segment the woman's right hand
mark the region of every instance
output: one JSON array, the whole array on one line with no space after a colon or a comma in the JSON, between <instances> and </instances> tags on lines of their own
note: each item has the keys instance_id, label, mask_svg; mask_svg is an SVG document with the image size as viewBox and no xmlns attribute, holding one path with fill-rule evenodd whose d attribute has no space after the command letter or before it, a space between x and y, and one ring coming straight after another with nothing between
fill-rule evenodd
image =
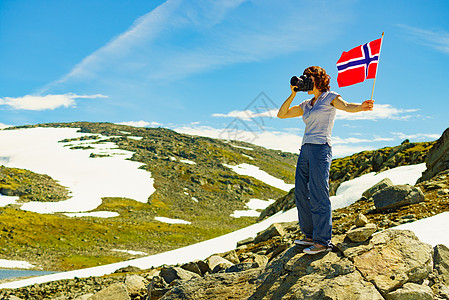
<instances>
[{"instance_id":1,"label":"woman's right hand","mask_svg":"<svg viewBox=\"0 0 449 300\"><path fill-rule=\"evenodd\" d=\"M290 85L291 92L293 96L295 96L297 92L293 89L296 88L296 86L294 86Z\"/></svg>"}]
</instances>

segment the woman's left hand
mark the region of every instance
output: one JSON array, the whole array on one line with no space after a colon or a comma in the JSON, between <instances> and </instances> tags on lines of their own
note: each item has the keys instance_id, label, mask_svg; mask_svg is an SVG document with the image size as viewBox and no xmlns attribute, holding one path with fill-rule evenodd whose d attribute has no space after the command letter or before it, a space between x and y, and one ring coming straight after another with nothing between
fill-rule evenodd
<instances>
[{"instance_id":1,"label":"woman's left hand","mask_svg":"<svg viewBox=\"0 0 449 300\"><path fill-rule=\"evenodd\" d=\"M373 109L374 104L374 100L368 100L364 101L361 105L361 110L364 111L372 111Z\"/></svg>"}]
</instances>

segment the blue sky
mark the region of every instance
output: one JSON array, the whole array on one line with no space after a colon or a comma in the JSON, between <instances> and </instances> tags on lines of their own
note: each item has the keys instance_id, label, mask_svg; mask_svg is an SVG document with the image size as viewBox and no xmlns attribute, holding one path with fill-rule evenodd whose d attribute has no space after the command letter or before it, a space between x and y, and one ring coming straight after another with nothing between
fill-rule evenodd
<instances>
[{"instance_id":1,"label":"blue sky","mask_svg":"<svg viewBox=\"0 0 449 300\"><path fill-rule=\"evenodd\" d=\"M275 112L290 93L289 82L291 76L301 74L306 67L316 65L323 66L331 77L331 88L349 102L361 102L371 97L373 80L339 89L336 82L336 63L342 52L380 37L385 32L374 95L375 110L366 114L338 114L333 133L334 155L341 156L364 150L397 145L407 138L414 142L436 140L448 126L449 103L445 91L449 61L449 3L445 1L264 1L224 0L206 1L44 0L1 0L0 8L0 124L17 125L53 122L94 121L133 124L139 126L161 126L187 133L244 140L268 147L296 152L305 126L300 118L285 120L275 118ZM298 93L295 105L308 98L306 93Z\"/></svg>"}]
</instances>

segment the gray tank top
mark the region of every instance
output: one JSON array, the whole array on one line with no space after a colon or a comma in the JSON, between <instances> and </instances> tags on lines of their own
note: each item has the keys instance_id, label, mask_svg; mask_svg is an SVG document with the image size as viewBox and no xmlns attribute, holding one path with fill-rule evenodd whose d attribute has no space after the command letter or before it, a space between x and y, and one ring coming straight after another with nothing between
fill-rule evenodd
<instances>
[{"instance_id":1,"label":"gray tank top","mask_svg":"<svg viewBox=\"0 0 449 300\"><path fill-rule=\"evenodd\" d=\"M328 143L331 147L331 135L336 113L336 108L330 104L338 95L338 94L332 91L328 91L322 93L313 106L311 105L312 99L305 100L300 105L304 113L302 118L306 126L302 142L302 146L307 143L316 144L321 144Z\"/></svg>"}]
</instances>

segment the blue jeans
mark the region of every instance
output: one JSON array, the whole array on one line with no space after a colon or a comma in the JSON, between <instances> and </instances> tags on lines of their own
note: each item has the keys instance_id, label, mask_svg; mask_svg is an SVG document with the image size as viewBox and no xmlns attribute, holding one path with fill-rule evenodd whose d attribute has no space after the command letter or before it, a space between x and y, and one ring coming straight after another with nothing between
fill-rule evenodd
<instances>
[{"instance_id":1,"label":"blue jeans","mask_svg":"<svg viewBox=\"0 0 449 300\"><path fill-rule=\"evenodd\" d=\"M304 144L301 149L297 164L295 182L295 199L298 212L299 224L306 237L312 239L316 243L330 247L332 232L332 226L331 205L329 197L329 174L332 157L332 148L327 144Z\"/></svg>"}]
</instances>

